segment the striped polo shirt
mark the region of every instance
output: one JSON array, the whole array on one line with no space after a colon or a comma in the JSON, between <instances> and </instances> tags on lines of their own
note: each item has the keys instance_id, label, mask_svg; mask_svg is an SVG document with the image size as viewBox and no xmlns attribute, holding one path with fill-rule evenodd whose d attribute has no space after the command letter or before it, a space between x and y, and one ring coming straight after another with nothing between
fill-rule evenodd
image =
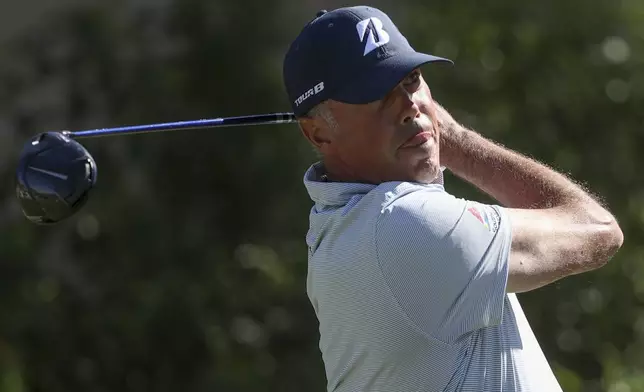
<instances>
[{"instance_id":1,"label":"striped polo shirt","mask_svg":"<svg viewBox=\"0 0 644 392\"><path fill-rule=\"evenodd\" d=\"M322 177L323 166L319 161L309 168L304 177L304 184L314 204L310 212L310 226L306 239L309 251L307 293L319 322L319 347L325 367L328 391L349 392L475 391L480 392L522 391L561 392L560 387L527 321L515 294L505 293L508 276L508 258L511 242L511 226L503 208L458 198L445 191L442 176L433 183L388 182L379 184L325 182Z\"/></svg>"}]
</instances>

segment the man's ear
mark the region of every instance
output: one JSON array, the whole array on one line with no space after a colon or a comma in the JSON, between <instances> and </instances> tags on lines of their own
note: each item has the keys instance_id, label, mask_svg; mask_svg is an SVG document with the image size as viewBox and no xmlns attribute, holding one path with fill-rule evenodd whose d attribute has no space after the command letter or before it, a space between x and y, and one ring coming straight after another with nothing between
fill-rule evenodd
<instances>
[{"instance_id":1,"label":"man's ear","mask_svg":"<svg viewBox=\"0 0 644 392\"><path fill-rule=\"evenodd\" d=\"M308 141L319 151L325 151L333 141L333 133L329 128L328 124L322 119L318 117L300 117L298 120L301 131Z\"/></svg>"}]
</instances>

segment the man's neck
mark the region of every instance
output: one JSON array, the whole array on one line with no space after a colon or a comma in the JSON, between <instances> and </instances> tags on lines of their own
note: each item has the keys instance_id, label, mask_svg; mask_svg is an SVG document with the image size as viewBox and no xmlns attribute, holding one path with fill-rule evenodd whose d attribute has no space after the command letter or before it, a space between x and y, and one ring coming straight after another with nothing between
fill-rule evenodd
<instances>
[{"instance_id":1,"label":"man's neck","mask_svg":"<svg viewBox=\"0 0 644 392\"><path fill-rule=\"evenodd\" d=\"M338 182L369 183L373 182L363 179L350 169L347 169L347 166L342 163L334 159L329 159L327 158L322 161L324 171L322 173L324 181Z\"/></svg>"}]
</instances>

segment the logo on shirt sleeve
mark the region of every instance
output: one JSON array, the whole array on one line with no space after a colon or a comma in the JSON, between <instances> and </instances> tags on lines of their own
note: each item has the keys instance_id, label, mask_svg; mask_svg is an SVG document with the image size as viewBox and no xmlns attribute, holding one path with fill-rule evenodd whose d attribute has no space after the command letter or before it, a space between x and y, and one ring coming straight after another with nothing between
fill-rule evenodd
<instances>
[{"instance_id":1,"label":"logo on shirt sleeve","mask_svg":"<svg viewBox=\"0 0 644 392\"><path fill-rule=\"evenodd\" d=\"M496 210L491 207L487 206L483 206L478 204L469 207L468 210L476 219L490 231L494 233L498 231L499 222L500 218Z\"/></svg>"},{"instance_id":2,"label":"logo on shirt sleeve","mask_svg":"<svg viewBox=\"0 0 644 392\"><path fill-rule=\"evenodd\" d=\"M471 207L467 209L473 215L487 228L489 229L489 225L486 219L484 219L480 212L479 212L477 208L473 207Z\"/></svg>"}]
</instances>

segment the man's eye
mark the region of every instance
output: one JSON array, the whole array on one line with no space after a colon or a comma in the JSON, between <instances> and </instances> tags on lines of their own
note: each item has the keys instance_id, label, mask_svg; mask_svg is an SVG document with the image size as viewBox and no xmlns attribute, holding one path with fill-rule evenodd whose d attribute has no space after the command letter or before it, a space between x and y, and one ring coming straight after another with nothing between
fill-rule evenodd
<instances>
[{"instance_id":1,"label":"man's eye","mask_svg":"<svg viewBox=\"0 0 644 392\"><path fill-rule=\"evenodd\" d=\"M414 72L408 76L407 79L407 84L413 84L419 81L420 76L420 72Z\"/></svg>"}]
</instances>

